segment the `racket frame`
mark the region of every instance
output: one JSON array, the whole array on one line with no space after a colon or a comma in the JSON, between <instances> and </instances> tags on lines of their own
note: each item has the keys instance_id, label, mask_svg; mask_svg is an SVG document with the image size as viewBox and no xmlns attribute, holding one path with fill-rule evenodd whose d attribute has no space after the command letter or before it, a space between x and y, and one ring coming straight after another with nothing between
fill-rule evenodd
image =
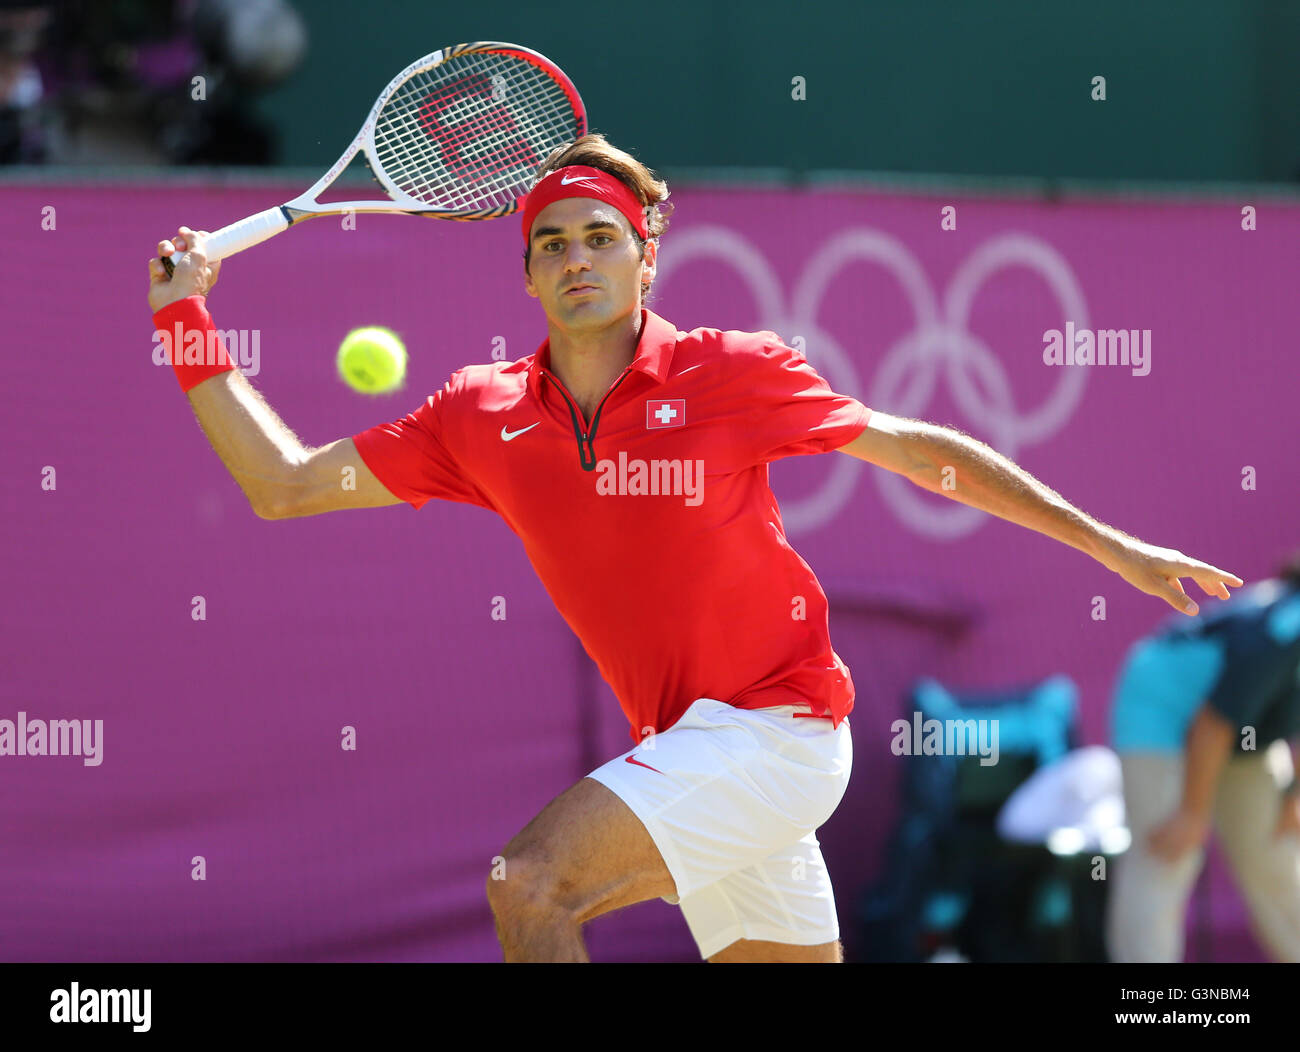
<instances>
[{"instance_id":1,"label":"racket frame","mask_svg":"<svg viewBox=\"0 0 1300 1052\"><path fill-rule=\"evenodd\" d=\"M245 218L208 236L207 259L213 263L259 243L306 219L349 213L418 215L436 219L459 221L482 221L517 213L527 196L527 192L498 207L470 210L435 209L401 190L378 162L374 135L378 117L395 92L414 75L436 68L451 58L485 52L506 52L541 67L556 81L570 102L577 121L575 139L587 133L586 109L572 81L555 63L533 50L507 42L479 41L441 49L419 58L395 75L377 98L356 136L336 161L307 191L290 201ZM365 199L323 204L316 200L354 160L358 153L364 153L368 169L391 200ZM162 259L169 276L184 254L178 252Z\"/></svg>"}]
</instances>

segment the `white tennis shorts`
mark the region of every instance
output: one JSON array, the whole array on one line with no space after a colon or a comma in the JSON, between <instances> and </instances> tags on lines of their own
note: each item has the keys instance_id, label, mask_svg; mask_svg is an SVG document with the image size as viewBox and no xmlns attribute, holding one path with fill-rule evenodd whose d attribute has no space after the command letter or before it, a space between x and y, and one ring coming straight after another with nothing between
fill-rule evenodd
<instances>
[{"instance_id":1,"label":"white tennis shorts","mask_svg":"<svg viewBox=\"0 0 1300 1052\"><path fill-rule=\"evenodd\" d=\"M813 946L837 940L839 929L831 883L815 832L830 816L844 797L851 769L853 748L847 719L834 729L829 719L808 716L808 710L790 705L746 711L713 699L700 699L671 727L588 775L610 789L634 812L650 834L676 884L677 894L663 900L680 907L702 957L709 958L741 938Z\"/></svg>"}]
</instances>

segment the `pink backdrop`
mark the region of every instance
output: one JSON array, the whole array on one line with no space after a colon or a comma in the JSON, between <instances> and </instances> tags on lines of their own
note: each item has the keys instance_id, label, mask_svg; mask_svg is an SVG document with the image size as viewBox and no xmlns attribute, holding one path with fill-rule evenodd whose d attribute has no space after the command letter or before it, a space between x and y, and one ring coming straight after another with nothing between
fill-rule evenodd
<instances>
[{"instance_id":1,"label":"pink backdrop","mask_svg":"<svg viewBox=\"0 0 1300 1052\"><path fill-rule=\"evenodd\" d=\"M493 855L551 798L627 744L622 714L532 574L515 536L486 510L443 503L269 523L256 518L206 441L169 371L152 365L145 264L155 241L183 222L212 229L301 190L272 182L258 189L48 186L0 189L8 374L4 388L4 658L0 718L103 719L104 762L89 768L73 757L0 757L0 960L499 960L484 888ZM1294 366L1300 207L1250 200L1045 204L990 198L678 188L652 308L681 327L770 328L803 347L834 386L879 409L951 424L990 442L1097 518L1256 580L1300 540ZM858 682L853 785L822 835L851 955L858 895L883 864L899 769L888 731L907 686L922 673L968 689L1013 685L1065 671L1080 684L1084 742L1105 741L1108 693L1124 648L1170 612L1070 548L902 486L838 453L773 465L793 544L814 568L832 600L831 638ZM354 232L320 219L230 262L209 303L219 327L260 330L259 388L305 443L320 444L410 411L462 364L489 360L498 337L510 359L531 354L546 332L538 305L522 292L517 223L457 224L362 216ZM403 333L413 356L407 392L369 401L347 391L333 374L333 351L347 329L383 323ZM590 924L593 959L697 959L678 910L656 901ZM1118 367L1066 370L1042 364L1042 334L1071 320L1079 327L1152 330L1149 376ZM1237 894L1217 858L1211 874L1215 958L1258 960ZM1259 207L1258 230L1241 230L1243 204ZM940 208L957 207L957 230L940 230ZM358 750L340 750L342 727L357 728ZM1097 595L1108 599L1106 621L1089 617ZM496 595L509 603L504 623L490 617ZM205 597L206 621L191 619L192 597ZM207 880L190 879L195 856L206 859ZM1257 489L1242 490L1244 467L1256 469Z\"/></svg>"}]
</instances>

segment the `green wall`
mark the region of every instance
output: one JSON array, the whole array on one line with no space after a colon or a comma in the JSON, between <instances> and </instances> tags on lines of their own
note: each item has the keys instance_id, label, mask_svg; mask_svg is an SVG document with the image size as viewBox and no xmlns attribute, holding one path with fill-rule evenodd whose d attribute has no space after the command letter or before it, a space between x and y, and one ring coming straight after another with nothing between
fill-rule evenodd
<instances>
[{"instance_id":1,"label":"green wall","mask_svg":"<svg viewBox=\"0 0 1300 1052\"><path fill-rule=\"evenodd\" d=\"M510 40L543 52L565 68L583 93L594 128L661 171L727 166L1180 181L1257 180L1288 183L1300 176L1300 1L1196 0L1149 2L1142 0L924 0L884 3L780 3L769 0L582 5L574 2L491 5L491 10L413 0L381 0L364 6L340 0L296 0L312 34L308 58L290 81L259 99L258 108L282 129L282 163L315 167L329 164L351 138L378 91L406 62L444 45L478 39ZM1107 101L1090 99L1092 76L1106 77ZM806 77L807 100L791 100L791 78Z\"/></svg>"}]
</instances>

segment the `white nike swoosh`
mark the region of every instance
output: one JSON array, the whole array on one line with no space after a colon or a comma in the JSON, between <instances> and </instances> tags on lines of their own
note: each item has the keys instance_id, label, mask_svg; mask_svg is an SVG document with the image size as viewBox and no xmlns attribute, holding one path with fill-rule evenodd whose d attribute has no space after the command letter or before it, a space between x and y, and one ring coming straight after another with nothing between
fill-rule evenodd
<instances>
[{"instance_id":1,"label":"white nike swoosh","mask_svg":"<svg viewBox=\"0 0 1300 1052\"><path fill-rule=\"evenodd\" d=\"M539 421L534 424L514 432L509 432L507 428L503 426L501 433L502 440L507 442L513 439L539 425Z\"/></svg>"},{"instance_id":2,"label":"white nike swoosh","mask_svg":"<svg viewBox=\"0 0 1300 1052\"><path fill-rule=\"evenodd\" d=\"M564 176L561 181L561 185L568 185L580 182L593 183L593 177L574 177Z\"/></svg>"},{"instance_id":3,"label":"white nike swoosh","mask_svg":"<svg viewBox=\"0 0 1300 1052\"><path fill-rule=\"evenodd\" d=\"M679 376L698 368L702 367L704 363L699 363L695 365L682 370L677 374Z\"/></svg>"}]
</instances>

